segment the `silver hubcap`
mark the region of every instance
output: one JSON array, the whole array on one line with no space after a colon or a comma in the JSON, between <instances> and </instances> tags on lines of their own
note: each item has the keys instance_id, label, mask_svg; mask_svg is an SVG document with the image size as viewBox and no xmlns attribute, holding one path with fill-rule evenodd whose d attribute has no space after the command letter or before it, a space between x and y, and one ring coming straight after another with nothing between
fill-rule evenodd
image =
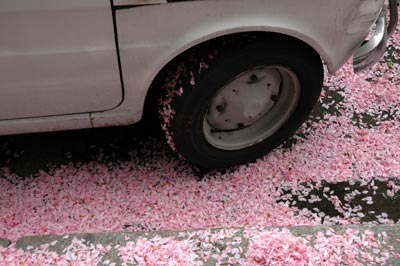
<instances>
[{"instance_id":1,"label":"silver hubcap","mask_svg":"<svg viewBox=\"0 0 400 266\"><path fill-rule=\"evenodd\" d=\"M235 150L240 149L254 145L273 135L290 117L293 113L298 103L300 92L300 83L296 75L290 70L284 67L274 66L262 66L251 69L240 74L222 88L218 92L211 102L207 113L204 118L203 127L204 135L207 141L214 147L225 150Z\"/></svg>"}]
</instances>

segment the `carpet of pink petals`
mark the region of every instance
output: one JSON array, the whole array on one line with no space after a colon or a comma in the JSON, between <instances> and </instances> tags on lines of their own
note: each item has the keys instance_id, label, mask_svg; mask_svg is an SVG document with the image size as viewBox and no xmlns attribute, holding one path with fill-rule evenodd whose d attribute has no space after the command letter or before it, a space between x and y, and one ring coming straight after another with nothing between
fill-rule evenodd
<instances>
[{"instance_id":1,"label":"carpet of pink petals","mask_svg":"<svg viewBox=\"0 0 400 266\"><path fill-rule=\"evenodd\" d=\"M351 265L355 266L370 265L384 265L390 255L388 250L380 253L379 246L385 243L383 240L380 244L375 237L373 232L367 231L360 236L358 230L348 229L341 235L337 235L333 230L329 230L325 233L319 232L316 237L316 242L312 247L308 244L308 240L303 238L297 237L292 234L286 229L281 230L275 229L275 230L264 232L253 237L250 245L248 255L246 260L242 265L252 266L271 265L296 265L300 266L323 265Z\"/></svg>"},{"instance_id":2,"label":"carpet of pink petals","mask_svg":"<svg viewBox=\"0 0 400 266\"><path fill-rule=\"evenodd\" d=\"M21 236L45 234L67 234L81 232L103 232L153 230L174 230L221 227L281 226L358 223L355 218L332 217L322 220L320 216L309 211L292 208L285 202L277 203L276 199L282 196L282 187L295 187L303 182L314 181L318 185L322 180L330 182L368 180L373 178L386 179L400 176L400 65L395 63L391 66L383 61L370 71L354 75L349 64L334 76L326 76L325 87L344 95L344 100L339 105L342 115L337 116L326 114L317 121L298 130L307 138L296 137L298 142L289 149L278 149L256 162L224 174L213 173L199 181L191 169L178 159L167 157L164 147L154 140L153 149L145 159L132 156L132 160L115 163L92 162L79 165L69 164L47 173L43 171L18 185L13 185L4 178L0 178L0 236L14 241ZM343 237L322 236L315 247L308 246L306 240L298 238L285 231L271 231L253 238L249 248L248 265L339 265L339 258L332 255L332 250L340 246L343 261L355 262L354 257L370 256L363 252L360 246L374 247L378 241L369 234L360 236L348 231ZM45 251L31 255L13 248L0 248L0 265L97 265L104 250L93 248L79 248L80 243L76 240L65 256ZM172 239L152 241L144 239L119 250L123 260L128 264L133 253L137 261L168 260L177 262L167 265L190 265L195 262L191 242L178 242ZM365 127L355 124L352 118L355 113L381 116L383 110L397 111L392 119L384 119L374 127ZM398 57L400 35L397 30L391 45L398 50L392 53ZM385 258L381 253L380 257L367 258L379 265ZM0 168L3 175L12 178L12 173ZM399 188L392 181L391 188L398 192ZM325 101L328 93L323 91L321 96ZM149 263L141 265L157 265Z\"/></svg>"}]
</instances>

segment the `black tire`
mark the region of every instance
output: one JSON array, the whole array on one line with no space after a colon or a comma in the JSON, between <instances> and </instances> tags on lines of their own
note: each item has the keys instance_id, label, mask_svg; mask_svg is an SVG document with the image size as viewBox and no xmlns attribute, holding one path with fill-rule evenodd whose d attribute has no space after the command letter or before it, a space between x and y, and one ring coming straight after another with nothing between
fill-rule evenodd
<instances>
[{"instance_id":1,"label":"black tire","mask_svg":"<svg viewBox=\"0 0 400 266\"><path fill-rule=\"evenodd\" d=\"M177 69L169 78L166 84L165 93L162 103L161 114L164 119L163 128L169 142L174 149L187 160L201 167L208 168L223 168L253 161L271 151L288 139L305 121L319 97L323 80L323 67L320 57L308 46L296 40L289 38L280 37L272 40L254 40L236 45L229 44L217 52L212 51L201 52L197 51L195 56L190 56L186 58L178 65ZM208 140L204 124L208 121L209 108L217 93L234 78L250 69L255 69L262 66L277 66L287 69L297 77L300 85L300 92L298 98L291 114L273 134L260 141L249 146L228 150L216 146Z\"/></svg>"}]
</instances>

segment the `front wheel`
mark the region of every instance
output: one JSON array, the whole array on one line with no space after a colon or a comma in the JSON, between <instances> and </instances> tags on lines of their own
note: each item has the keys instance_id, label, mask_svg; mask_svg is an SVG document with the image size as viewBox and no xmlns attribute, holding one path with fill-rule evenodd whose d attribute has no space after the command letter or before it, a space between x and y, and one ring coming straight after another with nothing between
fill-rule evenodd
<instances>
[{"instance_id":1,"label":"front wheel","mask_svg":"<svg viewBox=\"0 0 400 266\"><path fill-rule=\"evenodd\" d=\"M184 157L191 162L205 168L221 168L249 162L269 152L281 144L299 128L308 116L319 96L323 79L323 68L319 56L307 46L291 39L253 41L234 48L227 48L217 53L209 51L202 56L191 56L179 65L173 79L169 80L163 103L162 114L164 118L164 130L171 145Z\"/></svg>"}]
</instances>

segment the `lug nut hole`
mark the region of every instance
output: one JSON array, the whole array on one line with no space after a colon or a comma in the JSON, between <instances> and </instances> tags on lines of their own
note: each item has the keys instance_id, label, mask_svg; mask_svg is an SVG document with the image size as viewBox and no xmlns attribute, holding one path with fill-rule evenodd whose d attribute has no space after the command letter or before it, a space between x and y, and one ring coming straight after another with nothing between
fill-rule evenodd
<instances>
[{"instance_id":1,"label":"lug nut hole","mask_svg":"<svg viewBox=\"0 0 400 266\"><path fill-rule=\"evenodd\" d=\"M251 82L255 82L259 79L258 78L257 76L253 74L254 75L251 75L250 80Z\"/></svg>"},{"instance_id":2,"label":"lug nut hole","mask_svg":"<svg viewBox=\"0 0 400 266\"><path fill-rule=\"evenodd\" d=\"M244 128L244 124L243 123L239 123L238 122L237 127L240 129Z\"/></svg>"},{"instance_id":3,"label":"lug nut hole","mask_svg":"<svg viewBox=\"0 0 400 266\"><path fill-rule=\"evenodd\" d=\"M216 109L218 112L222 112L223 110L223 106L222 105L218 105L217 104Z\"/></svg>"}]
</instances>

